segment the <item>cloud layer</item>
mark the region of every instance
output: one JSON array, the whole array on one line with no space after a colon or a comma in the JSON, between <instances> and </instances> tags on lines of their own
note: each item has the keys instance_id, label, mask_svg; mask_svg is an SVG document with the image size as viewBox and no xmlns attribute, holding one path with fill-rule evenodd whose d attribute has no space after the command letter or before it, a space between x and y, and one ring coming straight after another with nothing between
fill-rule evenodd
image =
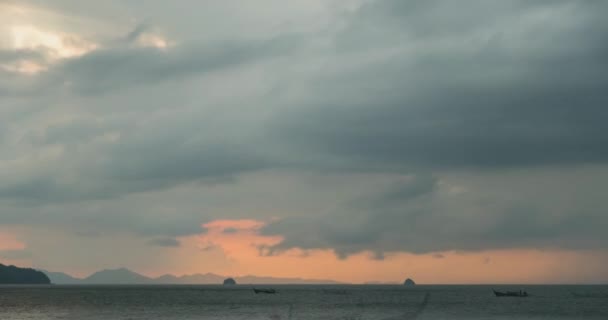
<instances>
[{"instance_id":1,"label":"cloud layer","mask_svg":"<svg viewBox=\"0 0 608 320\"><path fill-rule=\"evenodd\" d=\"M138 3L113 1L85 5L67 0L52 3L0 1L0 85L0 224L28 229L28 254L41 264L50 263L34 230L49 228L73 240L85 238L94 246L115 245L113 236L125 237L129 249L174 251L187 245L186 238L206 233L206 223L226 219L252 219L267 223L259 232L283 240L266 248L272 256L294 249L334 251L341 258L367 251L379 259L397 252L416 253L518 249L607 250L608 239L601 230L608 222L602 192L607 187L608 135L605 131L608 75L608 25L602 14L608 7L603 1L466 1L466 5L449 1L362 0L349 2L326 0L285 2L269 0L263 5L185 1L150 1L144 16ZM153 258L137 257L137 264ZM239 232L227 228L226 236Z\"/></svg>"}]
</instances>

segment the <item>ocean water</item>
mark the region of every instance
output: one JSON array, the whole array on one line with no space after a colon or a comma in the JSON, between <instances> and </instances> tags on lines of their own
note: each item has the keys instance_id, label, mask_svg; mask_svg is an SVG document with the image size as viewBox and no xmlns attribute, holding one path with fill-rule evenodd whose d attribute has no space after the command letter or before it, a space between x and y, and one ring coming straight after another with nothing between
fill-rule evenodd
<instances>
[{"instance_id":1,"label":"ocean water","mask_svg":"<svg viewBox=\"0 0 608 320\"><path fill-rule=\"evenodd\" d=\"M608 286L418 286L413 289L401 286L259 286L276 288L277 294L255 294L250 286L242 285L233 287L211 286L55 286L0 286L0 319L37 319L95 319L225 319L346 319L503 319L608 319ZM503 297L499 299L493 295L492 288L499 290L514 290L525 289L531 296L524 298Z\"/></svg>"}]
</instances>

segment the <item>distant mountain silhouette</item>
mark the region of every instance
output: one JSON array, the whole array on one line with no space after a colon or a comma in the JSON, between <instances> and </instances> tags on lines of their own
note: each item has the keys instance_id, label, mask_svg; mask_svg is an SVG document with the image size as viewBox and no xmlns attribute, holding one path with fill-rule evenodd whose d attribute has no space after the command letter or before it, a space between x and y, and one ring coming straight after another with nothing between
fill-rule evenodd
<instances>
[{"instance_id":1,"label":"distant mountain silhouette","mask_svg":"<svg viewBox=\"0 0 608 320\"><path fill-rule=\"evenodd\" d=\"M27 268L20 268L12 265L6 266L0 263L0 284L49 284L51 283L48 277L42 272L33 269Z\"/></svg>"},{"instance_id":2,"label":"distant mountain silhouette","mask_svg":"<svg viewBox=\"0 0 608 320\"><path fill-rule=\"evenodd\" d=\"M61 272L52 272L44 270L39 270L42 272L47 275L51 282L51 283L56 284L79 284L84 280L77 278L73 277L65 273Z\"/></svg>"},{"instance_id":3,"label":"distant mountain silhouette","mask_svg":"<svg viewBox=\"0 0 608 320\"><path fill-rule=\"evenodd\" d=\"M235 285L237 284L235 280L232 278L228 278L223 281L223 285Z\"/></svg>"},{"instance_id":4,"label":"distant mountain silhouette","mask_svg":"<svg viewBox=\"0 0 608 320\"><path fill-rule=\"evenodd\" d=\"M134 272L125 268L118 269L112 269L99 271L82 280L88 284L151 284L153 281L149 278Z\"/></svg>"},{"instance_id":5,"label":"distant mountain silhouette","mask_svg":"<svg viewBox=\"0 0 608 320\"><path fill-rule=\"evenodd\" d=\"M170 275L170 274L159 277L151 280L157 283L164 284L221 284L225 277L223 276L211 273L207 273L205 274L197 274L178 276Z\"/></svg>"},{"instance_id":6,"label":"distant mountain silhouette","mask_svg":"<svg viewBox=\"0 0 608 320\"><path fill-rule=\"evenodd\" d=\"M318 279L287 278L262 277L250 275L247 275L242 277L235 277L236 281L241 284L340 284L340 282L330 280Z\"/></svg>"},{"instance_id":7,"label":"distant mountain silhouette","mask_svg":"<svg viewBox=\"0 0 608 320\"><path fill-rule=\"evenodd\" d=\"M90 276L83 279L76 278L61 272L54 272L44 271L54 284L222 284L226 277L221 275L210 273L178 276L167 274L156 278L152 278L144 276L125 268L104 270L95 273ZM243 284L340 284L331 280L288 278L261 277L250 275L232 278L238 283Z\"/></svg>"}]
</instances>

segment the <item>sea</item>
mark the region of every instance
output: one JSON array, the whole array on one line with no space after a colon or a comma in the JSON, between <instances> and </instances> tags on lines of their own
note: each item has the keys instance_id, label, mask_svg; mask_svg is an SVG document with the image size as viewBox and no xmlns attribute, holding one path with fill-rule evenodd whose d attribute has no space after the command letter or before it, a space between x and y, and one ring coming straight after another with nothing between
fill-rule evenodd
<instances>
[{"instance_id":1,"label":"sea","mask_svg":"<svg viewBox=\"0 0 608 320\"><path fill-rule=\"evenodd\" d=\"M293 285L256 286L256 288L271 288L276 290L275 294L255 294L252 286L242 285L228 287L208 285L196 286L73 286L51 285L47 286L0 286L0 319L30 320L65 319L97 320L102 319L221 319L225 320L236 319L340 319L349 320L378 319L382 320L395 319L608 319L608 286L561 286L555 285L531 286L478 285L472 286L439 286L421 285L411 288L394 285L347 285L343 286ZM525 290L529 297L496 297L491 289L516 291Z\"/></svg>"}]
</instances>

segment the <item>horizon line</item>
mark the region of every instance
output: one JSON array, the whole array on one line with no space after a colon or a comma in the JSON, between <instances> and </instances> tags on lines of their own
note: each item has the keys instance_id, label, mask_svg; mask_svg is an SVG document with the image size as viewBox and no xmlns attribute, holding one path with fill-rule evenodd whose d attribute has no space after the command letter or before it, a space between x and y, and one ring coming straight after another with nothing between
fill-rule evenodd
<instances>
[{"instance_id":1,"label":"horizon line","mask_svg":"<svg viewBox=\"0 0 608 320\"><path fill-rule=\"evenodd\" d=\"M177 278L190 276L205 275L211 275L226 278L238 278L251 277L309 281L319 281L319 283L282 283L279 285L375 285L393 285L404 286L403 280L387 281L376 281L372 280L363 282L351 282L332 279L310 278L295 276L285 276L259 275L252 274L238 275L225 275L212 272L204 272L184 274L179 275L171 273L164 273L157 276L152 276L144 274L126 267L106 268L95 271L85 276L75 276L67 272L61 271L53 271L42 268L30 267L44 273L62 273L76 280L85 280L89 277L99 272L125 270L146 278L151 280L155 280L164 276L172 276ZM480 286L503 285L565 285L596 285L600 286L608 284L607 280L600 282L519 282L477 282L465 283L461 282L449 283L436 283L430 282L420 283L415 280L415 286L453 286L476 285ZM192 284L174 284L177 285L214 285L214 283L194 283ZM140 284L134 283L131 285L174 285L172 284ZM73 284L76 285L88 285L86 284ZM240 285L246 285L249 283L243 283ZM416 277L408 277L413 279ZM108 285L113 285L109 282ZM120 286L120 283L115 284Z\"/></svg>"}]
</instances>

